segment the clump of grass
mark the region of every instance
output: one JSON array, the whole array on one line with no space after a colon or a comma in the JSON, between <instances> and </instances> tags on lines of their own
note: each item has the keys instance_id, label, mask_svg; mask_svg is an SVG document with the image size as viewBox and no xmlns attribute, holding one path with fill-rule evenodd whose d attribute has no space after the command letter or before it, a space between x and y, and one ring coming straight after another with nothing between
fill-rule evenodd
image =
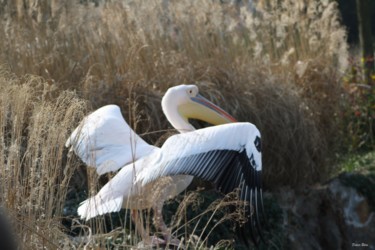
<instances>
[{"instance_id":1,"label":"clump of grass","mask_svg":"<svg viewBox=\"0 0 375 250\"><path fill-rule=\"evenodd\" d=\"M129 3L121 2L107 3L98 6L70 3L54 6L50 2L50 22L46 23L24 13L16 18L9 15L4 29L0 30L5 39L1 39L0 45L8 51L0 55L1 61L5 62L18 74L32 73L43 76L52 83L52 87L60 90L75 89L80 96L91 101L94 108L113 102L121 106L129 123L150 142L156 142L161 134L147 132L166 130L168 124L164 117L159 115L161 95L170 87L177 84L199 82L202 92L242 121L254 122L262 131L265 148L265 183L270 187L285 185L297 186L318 181L326 177L331 170L325 163L331 157L327 149L335 150L338 133L337 116L339 112L341 88L338 80L346 65L347 54L344 29L340 26L337 6L333 1L286 1L285 2L261 1L252 12L247 6L225 3L208 3L163 1Z\"/></svg>"},{"instance_id":2,"label":"clump of grass","mask_svg":"<svg viewBox=\"0 0 375 250\"><path fill-rule=\"evenodd\" d=\"M230 3L187 1L114 1L93 5L81 5L74 1L40 1L32 6L26 1L11 1L0 11L4 16L0 30L0 63L8 66L10 70L1 72L1 102L2 146L0 158L5 166L17 166L2 169L4 177L4 202L17 215L23 215L21 222L27 218L30 223L44 222L37 233L29 234L25 226L20 226L19 232L25 232L24 244L45 244L39 233L55 244L52 227L59 224L49 224L61 211L67 185L77 163L67 160L62 146L70 131L89 109L77 96L89 101L91 110L110 103L119 104L129 124L150 143L162 144L168 123L161 113L160 101L163 94L170 86L185 83L197 83L202 94L221 106L239 120L252 122L258 126L263 136L264 185L272 190L284 185L299 187L326 179L334 169L334 164L327 164L333 157L340 134L341 76L347 64L347 49L344 30L334 1L303 0L297 1L260 1L252 7ZM100 218L90 223L93 232L106 232L107 219ZM89 191L96 193L99 185L96 174L89 172ZM21 190L17 195L8 190ZM76 95L65 90L75 90ZM59 190L56 183L64 185Z\"/></svg>"},{"instance_id":3,"label":"clump of grass","mask_svg":"<svg viewBox=\"0 0 375 250\"><path fill-rule=\"evenodd\" d=\"M234 192L223 197L217 194L205 194L200 191L191 191L185 195L181 195L177 198L178 202L173 202L176 212L170 218L170 227L173 237L177 237L187 249L232 249L234 242L232 239L234 235L235 224L244 219L242 209L243 203L238 201L238 194ZM141 249L149 249L148 246L140 246L139 244L142 239L133 231L134 227L130 221L128 210L123 210L118 213L98 217L89 221L86 226L77 220L75 220L73 228L80 228L79 234L74 237L70 238L69 243L79 248L84 246L89 248L102 247L106 249L114 248L129 248L138 246ZM147 210L143 212L143 223L148 234L162 237L154 228L152 222L152 211ZM220 233L221 237L215 236L211 239L212 234ZM108 228L105 224L111 224ZM225 229L225 233L220 229ZM237 246L241 244L236 242Z\"/></svg>"},{"instance_id":4,"label":"clump of grass","mask_svg":"<svg viewBox=\"0 0 375 250\"><path fill-rule=\"evenodd\" d=\"M72 92L63 92L55 99L49 99L48 83L38 77L30 76L20 79L6 72L1 69L0 82L0 122L1 126L0 135L1 144L0 151L0 176L1 180L0 189L1 195L0 202L15 220L15 230L19 238L20 246L25 249L50 248L58 248L59 241L65 238L60 225L62 210L71 177L77 164L65 157L64 141L72 127L72 122L81 119L86 109L85 101L79 100Z\"/></svg>"},{"instance_id":5,"label":"clump of grass","mask_svg":"<svg viewBox=\"0 0 375 250\"><path fill-rule=\"evenodd\" d=\"M342 129L343 137L343 141L346 146L345 150L351 153L371 151L375 149L375 126L374 119L375 115L374 111L375 103L375 91L374 84L368 84L362 77L362 64L358 58L351 58L349 67L343 80L345 91L344 109L341 114L343 130ZM375 83L375 76L372 82Z\"/></svg>"},{"instance_id":6,"label":"clump of grass","mask_svg":"<svg viewBox=\"0 0 375 250\"><path fill-rule=\"evenodd\" d=\"M347 172L359 172L363 174L367 174L373 172L375 172L375 152L373 151L371 152L359 154L355 154L349 155L343 159L344 160L340 163L341 169L342 171Z\"/></svg>"}]
</instances>

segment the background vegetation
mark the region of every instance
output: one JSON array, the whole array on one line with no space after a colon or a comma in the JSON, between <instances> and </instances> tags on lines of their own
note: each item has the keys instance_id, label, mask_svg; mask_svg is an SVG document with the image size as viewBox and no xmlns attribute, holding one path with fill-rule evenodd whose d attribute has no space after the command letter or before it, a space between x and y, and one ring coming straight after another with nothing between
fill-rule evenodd
<instances>
[{"instance_id":1,"label":"background vegetation","mask_svg":"<svg viewBox=\"0 0 375 250\"><path fill-rule=\"evenodd\" d=\"M69 156L63 146L68 135L83 116L103 105L113 103L120 105L128 123L150 143L160 145L166 137L166 130L170 127L161 112L160 101L163 94L169 87L179 84L197 83L201 93L242 121L248 121L257 125L263 136L264 186L271 191L283 186L298 188L326 180L338 171L337 160L343 153L374 149L374 89L362 82L359 64L356 59L349 60L346 29L341 25L337 2L312 0L298 1L259 1L253 5L235 4L229 1L112 1L108 2L70 1L25 1L2 1L0 7L1 22L0 35L0 103L0 179L0 202L16 219L16 231L22 247L30 249L82 246L65 233L61 223L67 195L81 201L88 193L95 193L104 180L97 180L95 173L89 172L87 179L85 170L76 158ZM89 225L105 232L104 219L98 219ZM206 125L195 121L197 127ZM81 226L89 234L91 229Z\"/></svg>"}]
</instances>

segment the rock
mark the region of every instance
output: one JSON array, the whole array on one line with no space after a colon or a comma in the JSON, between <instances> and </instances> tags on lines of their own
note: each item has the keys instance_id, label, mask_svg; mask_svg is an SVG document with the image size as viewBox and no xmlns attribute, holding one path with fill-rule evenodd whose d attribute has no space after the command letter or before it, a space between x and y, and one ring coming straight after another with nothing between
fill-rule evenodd
<instances>
[{"instance_id":1,"label":"rock","mask_svg":"<svg viewBox=\"0 0 375 250\"><path fill-rule=\"evenodd\" d=\"M342 229L343 219L342 215L337 207L333 203L329 193L327 193L325 188L321 187L314 187L313 189L300 191L284 190L283 193L287 193L287 199L284 199L284 194L280 194L278 200L280 205L284 212L284 225L286 225L286 231L288 242L287 244L289 249L345 249L345 231Z\"/></svg>"},{"instance_id":2,"label":"rock","mask_svg":"<svg viewBox=\"0 0 375 250\"><path fill-rule=\"evenodd\" d=\"M341 177L337 177L323 185L319 185L303 190L294 190L286 188L274 194L279 204L283 211L283 226L287 239L286 247L289 249L349 249L354 246L365 246L369 249L375 249L375 214L374 209L370 206L368 197L364 196L355 188L350 186L344 185Z\"/></svg>"},{"instance_id":3,"label":"rock","mask_svg":"<svg viewBox=\"0 0 375 250\"><path fill-rule=\"evenodd\" d=\"M365 246L369 249L375 249L375 213L374 208L371 208L369 204L369 197L366 197L353 187L347 185L343 180L356 179L359 181L357 174L343 174L343 175L329 183L329 190L335 195L337 200L341 202L347 232L350 246ZM372 195L375 191L372 188Z\"/></svg>"}]
</instances>

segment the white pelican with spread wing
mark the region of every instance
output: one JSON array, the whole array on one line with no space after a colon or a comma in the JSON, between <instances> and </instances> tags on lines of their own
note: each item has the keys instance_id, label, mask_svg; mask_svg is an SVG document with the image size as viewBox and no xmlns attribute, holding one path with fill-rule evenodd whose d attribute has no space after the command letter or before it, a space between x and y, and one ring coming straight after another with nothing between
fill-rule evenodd
<instances>
[{"instance_id":1,"label":"white pelican with spread wing","mask_svg":"<svg viewBox=\"0 0 375 250\"><path fill-rule=\"evenodd\" d=\"M174 197L188 187L194 177L198 177L204 180L212 182L222 193L228 193L240 188L240 199L251 205L245 208L248 220L247 224L251 238L256 244L262 235L259 214L263 212L261 180L261 172L262 166L261 155L260 134L257 128L251 123L240 123L223 110L200 95L196 85L179 85L168 90L162 100L163 111L169 121L180 133L167 139L161 148L150 145L143 140L131 129L122 116L119 107L115 105L104 106L86 117L70 136L66 143L88 166L95 167L99 175L121 169L97 194L81 203L78 212L82 219L88 219L103 214L118 211L122 208L132 209L133 218L136 222L139 210L152 208L154 212L154 217L155 226L162 232L166 242L170 241L170 233L163 220L161 213L164 201ZM217 126L197 130L188 122L189 118L202 120ZM148 237L141 224L136 226L143 239ZM243 238L248 238L245 234L244 225L240 229Z\"/></svg>"}]
</instances>

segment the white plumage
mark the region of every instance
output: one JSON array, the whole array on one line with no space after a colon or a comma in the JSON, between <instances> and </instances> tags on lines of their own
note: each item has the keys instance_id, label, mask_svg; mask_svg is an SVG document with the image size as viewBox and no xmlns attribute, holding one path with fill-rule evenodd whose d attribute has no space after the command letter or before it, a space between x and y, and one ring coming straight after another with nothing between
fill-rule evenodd
<instances>
[{"instance_id":1,"label":"white plumage","mask_svg":"<svg viewBox=\"0 0 375 250\"><path fill-rule=\"evenodd\" d=\"M187 188L194 176L213 182L224 194L230 192L241 186L241 198L255 205L256 221L250 213L251 222L249 226L253 236L255 225L260 235L260 224L258 216L258 193L261 203L261 190L260 175L262 167L260 144L260 133L254 125L249 123L236 123L222 124L236 121L230 115L198 94L198 88L193 85L180 85L168 90L162 101L163 110L171 124L182 133L169 137L161 148L149 145L132 130L122 117L119 107L112 105L103 107L86 117L78 128L74 130L66 144L88 165L96 168L98 174L120 170L96 195L83 202L78 209L78 213L82 218L87 220L98 215L118 211L122 208L137 210L152 208L160 215L163 204L165 200L172 198ZM188 123L188 118L195 118L222 125L196 130ZM167 235L165 223L161 221L160 229Z\"/></svg>"},{"instance_id":2,"label":"white plumage","mask_svg":"<svg viewBox=\"0 0 375 250\"><path fill-rule=\"evenodd\" d=\"M148 144L133 131L125 121L118 106L114 105L109 105L101 108L84 118L80 126L76 128L68 139L65 145L70 148L88 165L96 168L99 175L109 172L118 170L128 163L148 155L158 148Z\"/></svg>"}]
</instances>

